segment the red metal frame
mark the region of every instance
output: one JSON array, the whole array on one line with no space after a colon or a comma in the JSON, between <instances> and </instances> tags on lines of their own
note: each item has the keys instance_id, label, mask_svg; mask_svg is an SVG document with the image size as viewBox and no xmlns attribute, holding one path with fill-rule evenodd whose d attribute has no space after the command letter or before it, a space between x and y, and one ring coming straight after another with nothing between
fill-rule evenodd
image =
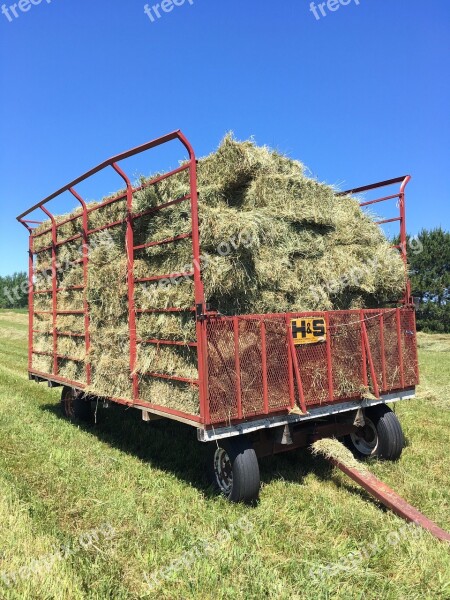
<instances>
[{"instance_id":1,"label":"red metal frame","mask_svg":"<svg viewBox=\"0 0 450 600\"><path fill-rule=\"evenodd\" d=\"M128 295L130 354L130 371L133 388L133 398L129 400L110 398L119 402L157 410L194 422L205 422L207 406L205 392L207 388L205 373L204 328L199 320L197 324L197 343L175 342L171 340L139 340L136 333L136 315L153 312L182 313L196 310L200 314L207 312L201 275L196 160L194 149L180 130L171 133L107 160L49 196L16 218L30 232L29 253L29 344L28 366L30 373L43 378L50 376L32 369L32 354L44 354L33 350L34 314L52 314L53 356L54 363L52 375L54 379L81 389L86 388L84 384L58 376L58 359L75 360L58 354L57 349L58 335L84 336L87 356L90 348L89 323L89 308L86 294L89 254L89 236L97 232L108 229L123 223L127 225L126 242L128 269ZM136 369L137 343L185 345L197 349L199 380L150 372L140 375L187 383L200 388L200 417L139 400L139 381ZM192 237L193 271L188 273L172 274L168 277L184 275L192 276L194 280L194 309L147 309L135 307L135 285L148 281L157 281L163 277L134 278L134 262L135 252L156 245L173 243ZM188 152L189 160L181 166L140 186L133 187L129 178L117 163L143 152L172 141L179 141ZM83 239L83 257L75 262L83 264L84 285L76 288L84 290L84 311L59 311L57 305L57 293L63 289L57 287L57 248L76 239ZM137 219L185 201L190 201L192 225L191 233L138 246L134 244L134 223ZM190 194L133 215L132 202L134 193L189 169ZM113 168L126 184L126 192L89 208L75 189L78 184L108 167ZM61 241L57 241L57 229L63 225L80 218L80 214L72 216L57 223L54 215L45 206L68 190L82 206L83 232ZM52 311L34 311L34 295L45 291L34 291L34 255L47 249L52 249L52 289L45 292L52 293ZM125 198L127 203L127 218L91 230L88 225L88 214ZM58 314L83 314L85 319L85 334L57 331L57 318ZM31 221L25 217L40 208L51 221L52 226L35 234L29 224L40 225L41 221ZM50 232L52 233L52 245L37 251L33 250L33 240ZM91 383L91 366L88 361L86 368L87 384Z\"/></svg>"},{"instance_id":2,"label":"red metal frame","mask_svg":"<svg viewBox=\"0 0 450 600\"><path fill-rule=\"evenodd\" d=\"M401 316L407 315L413 318L415 308L409 307L374 309L259 315L245 315L230 317L211 315L208 319L207 349L209 346L208 376L212 378L210 382L209 409L210 423L217 424L224 422L235 424L252 417L270 414L285 414L296 408L306 415L309 408L360 399L370 393L378 400L385 394L412 389L418 384L418 369L415 339L415 331L406 331L399 325ZM324 318L327 325L327 341L295 347L291 327L291 320L312 317ZM279 377L274 381L268 382L267 327L277 323L285 341L278 343L275 355L272 344L272 364L275 357L279 368ZM334 373L343 363L360 364L360 370L356 369L351 373L355 391L343 393L333 387ZM222 390L226 389L231 371L235 379L235 395L236 401L234 414L231 397L221 399ZM261 350L261 377L254 361L254 352L248 357L249 348ZM391 371L400 370L399 382L388 383L386 375L387 365ZM353 331L343 347L339 343L341 328ZM309 348L320 349L321 357L318 363L308 356ZM313 370L320 383L315 386L307 378L307 370ZM219 364L217 354L217 342L219 338L227 351L225 356L221 352ZM409 352L406 348L405 337L413 335L414 344ZM405 356L410 366L410 372L406 380L404 368ZM244 394L241 381L252 381L251 390L246 386ZM389 343L386 342L384 332L389 320ZM281 389L284 400L275 405ZM375 338L370 341L368 331L369 324ZM249 330L253 336L249 345Z\"/></svg>"},{"instance_id":3,"label":"red metal frame","mask_svg":"<svg viewBox=\"0 0 450 600\"><path fill-rule=\"evenodd\" d=\"M369 365L370 372L373 389L375 397L378 399L380 398L380 394L376 375L368 336L367 331L365 319L364 311L361 311L361 327L363 342L365 348L365 352ZM399 329L397 329L397 334L398 340L401 340L401 333Z\"/></svg>"},{"instance_id":4,"label":"red metal frame","mask_svg":"<svg viewBox=\"0 0 450 600\"><path fill-rule=\"evenodd\" d=\"M356 360L362 367L357 379L363 387L369 388L369 373L372 392L377 398L393 389L408 389L418 381L417 366L406 382L404 359L406 347L403 335L400 309L337 311L311 313L250 315L223 317L214 312L207 310L201 273L196 158L192 147L181 131L176 131L107 160L40 202L17 218L29 231L29 345L28 366L31 375L84 389L91 384L91 363L86 361L86 384L62 378L58 373L58 360L80 360L58 354L58 336L84 337L87 357L91 347L89 310L87 291L89 264L89 238L92 234L126 223L126 237L130 354L129 359L132 399L110 398L116 402L157 411L193 424L208 426L220 422L211 411L211 399L214 393L214 384L209 379L210 358L208 349L215 324L230 322L232 337L233 373L226 371L226 377L232 381L235 388L235 415L228 414L226 421L233 423L263 415L285 414L297 407L306 414L310 405L345 401L333 383L339 350L333 341L336 328L347 326L357 328ZM306 377L304 357L294 344L291 332L291 318L320 316L325 319L328 332L323 355L324 380L323 399L311 398L310 383ZM118 164L123 160L172 141L180 141L188 153L190 159L179 167L134 188L128 176ZM138 373L136 369L138 344L180 346L196 349L198 360L198 379L152 372ZM147 248L179 242L191 238L193 266L191 271L135 278L134 268L135 254ZM182 382L199 388L200 417L139 399L139 376ZM172 307L163 309L138 307L135 303L135 288L142 283L182 277L194 278L194 306L187 308ZM183 202L190 202L192 231L172 237L135 245L134 225L137 220ZM141 339L136 335L136 315L158 313L179 314L196 312L196 342L159 339ZM247 323L255 322L260 341L261 401L258 407L246 405L244 396L249 392L241 383L246 358L241 347L241 320ZM184 171L189 171L190 193L139 213L133 213L133 194ZM126 191L89 208L74 187L109 166L125 181ZM83 242L83 257L73 262L83 264L83 285L64 288L57 285L57 251L60 246L78 239ZM395 199L399 200L399 218L378 221L380 225L389 222L400 222L400 250L406 269L407 261L405 207L405 189L411 177L407 176L343 192L339 195L357 194L401 183L400 193L362 202L361 207ZM284 322L285 332L278 352L286 370L286 400L281 404L270 397L274 381L269 381L270 361L273 357L273 343L268 353L270 321ZM33 350L34 315L52 315L53 350L50 354ZM34 290L34 254L52 249L52 288L44 290ZM127 216L123 219L93 229L89 229L88 214L119 201L126 201ZM387 380L387 370L391 368L392 356L388 354L385 336L386 320L395 311L395 332L400 380L395 388ZM82 212L58 222L46 205L68 190L81 205ZM66 311L58 310L57 293L69 289L83 290L83 310ZM84 334L57 330L57 317L61 314L78 314L84 316ZM53 367L51 375L32 370L32 354L52 355ZM58 241L58 227L76 219L82 219L82 233ZM371 319L377 319L380 365L376 365L367 326ZM51 226L35 234L32 225L41 225L40 221L25 219L29 214L39 209L51 220ZM34 310L34 295L52 293L52 311ZM51 231L52 245L37 251L33 247L33 240ZM411 311L410 285L406 276L404 310ZM332 324L341 317L351 318L340 325ZM417 364L417 350L414 345L413 361ZM381 379L376 371L381 369Z\"/></svg>"},{"instance_id":5,"label":"red metal frame","mask_svg":"<svg viewBox=\"0 0 450 600\"><path fill-rule=\"evenodd\" d=\"M377 224L381 225L395 222L399 222L400 226L400 243L394 247L400 251L405 267L405 291L403 301L405 305L412 305L410 281L408 275L407 250L406 210L406 206L405 202L406 196L406 188L411 179L411 175L406 175L398 178L392 179L338 193L337 196L345 196L359 194L375 190L392 186L400 183L401 185L398 193L366 201L360 202L360 207L365 207L392 200L398 200L399 216L394 218L377 221Z\"/></svg>"},{"instance_id":6,"label":"red metal frame","mask_svg":"<svg viewBox=\"0 0 450 600\"><path fill-rule=\"evenodd\" d=\"M88 215L86 202L84 200L76 191L72 186L69 190L71 194L75 197L82 207L82 234L83 244L82 248L83 252L82 262L83 266L83 286L80 287L83 289L83 300L84 320L85 334L84 332L86 357L89 357L90 345L90 326L89 307L87 297L88 275L89 251L89 236ZM91 364L88 360L86 363L86 374L87 384L91 385ZM65 335L58 331L58 335ZM79 286L73 286L73 288L79 288Z\"/></svg>"}]
</instances>

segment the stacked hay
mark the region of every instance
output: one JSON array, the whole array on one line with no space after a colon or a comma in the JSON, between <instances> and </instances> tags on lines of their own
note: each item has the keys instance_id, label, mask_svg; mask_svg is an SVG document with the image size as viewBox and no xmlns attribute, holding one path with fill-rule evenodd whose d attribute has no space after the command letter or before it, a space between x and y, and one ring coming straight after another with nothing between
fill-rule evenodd
<instances>
[{"instance_id":1,"label":"stacked hay","mask_svg":"<svg viewBox=\"0 0 450 600\"><path fill-rule=\"evenodd\" d=\"M307 177L302 164L249 141L240 143L228 135L215 153L198 162L200 236L206 300L223 314L257 313L358 308L398 297L403 291L405 276L403 263L372 218L362 212L356 199L336 196L333 188ZM90 308L91 348L89 357L84 357L81 338L60 338L58 352L67 357L83 357L92 364L92 383L89 390L100 395L130 398L125 225L121 225L90 236L89 277L87 296ZM158 346L139 343L137 372L139 376L141 399L198 414L197 388L144 376L147 371L190 378L197 378L196 351L188 347ZM192 250L190 238L175 243L147 248L136 253L135 276L139 278L192 271ZM183 202L135 221L135 245L161 240L191 231L189 202ZM192 278L177 277L177 284L136 284L136 307L149 309L175 307L187 309L193 306L194 290ZM138 338L195 341L195 323L189 312L181 314L156 313L137 315ZM134 213L139 212L189 194L189 177L186 171L134 193ZM70 263L82 256L82 243L80 239L58 248L57 261L62 264L57 286L70 286L83 284L82 268ZM125 199L89 213L89 227L93 229L126 218ZM58 309L75 310L83 307L83 292L58 292ZM51 319L41 315L37 327L39 348L51 348ZM83 331L83 316L58 316L58 330L73 332ZM76 366L69 360L63 360L59 374L70 378L85 380L84 364ZM66 239L80 232L81 221L79 217L58 229L58 240ZM37 270L51 269L51 252L46 249L37 256ZM41 310L50 310L51 294L36 296ZM35 238L35 250L51 244L51 234ZM36 366L49 357L36 356ZM43 289L51 287L43 277Z\"/></svg>"}]
</instances>

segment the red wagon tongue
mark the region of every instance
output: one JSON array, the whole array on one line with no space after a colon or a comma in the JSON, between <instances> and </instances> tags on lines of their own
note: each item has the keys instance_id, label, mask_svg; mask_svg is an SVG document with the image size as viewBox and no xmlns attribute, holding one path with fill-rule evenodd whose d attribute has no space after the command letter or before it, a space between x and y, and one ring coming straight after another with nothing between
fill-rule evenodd
<instances>
[{"instance_id":1,"label":"red wagon tongue","mask_svg":"<svg viewBox=\"0 0 450 600\"><path fill-rule=\"evenodd\" d=\"M327 460L340 469L353 480L364 488L370 494L395 513L402 518L418 525L430 532L433 536L442 541L450 542L450 533L442 529L435 523L422 514L422 513L409 504L388 486L370 473L366 473L352 467L348 467L336 459L328 457Z\"/></svg>"}]
</instances>

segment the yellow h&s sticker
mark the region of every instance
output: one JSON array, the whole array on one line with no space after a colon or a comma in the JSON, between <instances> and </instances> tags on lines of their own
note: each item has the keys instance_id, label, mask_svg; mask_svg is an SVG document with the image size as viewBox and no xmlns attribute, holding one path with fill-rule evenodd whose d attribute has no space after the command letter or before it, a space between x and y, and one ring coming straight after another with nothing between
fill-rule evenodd
<instances>
[{"instance_id":1,"label":"yellow h&s sticker","mask_svg":"<svg viewBox=\"0 0 450 600\"><path fill-rule=\"evenodd\" d=\"M291 327L294 345L298 345L322 342L326 341L327 334L325 318L300 318L291 320Z\"/></svg>"}]
</instances>

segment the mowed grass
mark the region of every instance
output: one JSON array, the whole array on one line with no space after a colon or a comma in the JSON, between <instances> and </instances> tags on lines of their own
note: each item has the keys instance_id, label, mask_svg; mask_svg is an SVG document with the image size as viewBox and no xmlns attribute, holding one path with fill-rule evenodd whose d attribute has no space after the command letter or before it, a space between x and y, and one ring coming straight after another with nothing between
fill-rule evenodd
<instances>
[{"instance_id":1,"label":"mowed grass","mask_svg":"<svg viewBox=\"0 0 450 600\"><path fill-rule=\"evenodd\" d=\"M206 454L193 429L169 421L141 422L137 411L116 407L100 411L97 426L75 426L62 418L58 407L60 391L27 381L27 331L26 316L3 312L0 316L0 559L0 599L79 599L186 598L219 599L282 598L352 598L395 599L450 598L450 547L427 534L395 536L404 522L380 506L336 469L331 469L324 460L301 450L261 461L263 487L258 507L232 506L211 491L205 474ZM399 463L371 463L372 471L443 528L449 530L450 443L450 336L419 336L422 383L419 399L399 403L396 408L407 437L407 446ZM376 542L378 551L364 554L351 570L335 570L333 574L314 580L309 571L366 549ZM113 536L98 535L92 543L81 545L80 536L108 525ZM62 544L72 549L67 556L49 562L48 558ZM159 582L151 589L152 573ZM176 559L177 566L162 573ZM26 567L35 565L33 574Z\"/></svg>"}]
</instances>

